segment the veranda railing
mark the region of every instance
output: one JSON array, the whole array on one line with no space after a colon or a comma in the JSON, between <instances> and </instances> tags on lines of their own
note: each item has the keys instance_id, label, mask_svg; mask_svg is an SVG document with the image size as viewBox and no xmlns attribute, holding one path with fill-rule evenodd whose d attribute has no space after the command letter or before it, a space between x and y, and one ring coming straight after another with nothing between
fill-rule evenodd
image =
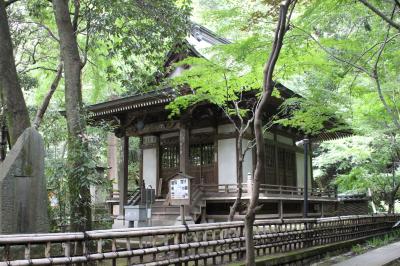
<instances>
[{"instance_id":1,"label":"veranda railing","mask_svg":"<svg viewBox=\"0 0 400 266\"><path fill-rule=\"evenodd\" d=\"M304 195L304 188L302 187L288 186L278 185L260 184L260 193L269 196L283 196L287 195L300 197ZM198 185L200 189L203 193L236 193L239 187L242 187L244 193L248 193L247 182L242 184L200 184ZM336 198L337 194L335 190L324 190L317 188L313 188L308 190L308 195L311 197Z\"/></svg>"},{"instance_id":2,"label":"veranda railing","mask_svg":"<svg viewBox=\"0 0 400 266\"><path fill-rule=\"evenodd\" d=\"M2 259L0 265L52 265L96 261L102 261L111 260L114 264L118 260L123 260L122 264L147 265L167 265L192 262L196 265L203 265L218 264L229 261L241 259L245 255L244 240L244 223L240 222L201 224L185 226L176 226L93 231L81 233L30 234L18 235L0 235L0 254ZM255 221L254 230L255 247L259 255L283 252L291 250L384 233L390 230L395 223L400 219L399 215L368 215L364 216L351 216L330 218L310 219L264 220Z\"/></svg>"}]
</instances>

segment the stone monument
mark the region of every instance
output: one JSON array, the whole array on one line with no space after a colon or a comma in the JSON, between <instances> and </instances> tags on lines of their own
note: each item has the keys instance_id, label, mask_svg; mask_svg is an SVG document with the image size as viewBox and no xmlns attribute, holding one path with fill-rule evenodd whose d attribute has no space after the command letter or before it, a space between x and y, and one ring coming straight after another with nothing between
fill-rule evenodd
<instances>
[{"instance_id":1,"label":"stone monument","mask_svg":"<svg viewBox=\"0 0 400 266\"><path fill-rule=\"evenodd\" d=\"M44 144L41 135L33 128L27 128L19 138L8 154L6 158L0 165L0 234L27 233L48 232L49 228L48 213L48 200L46 188L46 180L44 174Z\"/></svg>"}]
</instances>

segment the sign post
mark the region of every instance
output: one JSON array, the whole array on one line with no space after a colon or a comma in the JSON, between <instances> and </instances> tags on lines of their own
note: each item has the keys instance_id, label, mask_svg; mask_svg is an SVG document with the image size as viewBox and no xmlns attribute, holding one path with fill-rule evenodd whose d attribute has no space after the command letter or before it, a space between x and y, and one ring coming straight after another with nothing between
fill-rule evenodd
<instances>
[{"instance_id":1,"label":"sign post","mask_svg":"<svg viewBox=\"0 0 400 266\"><path fill-rule=\"evenodd\" d=\"M192 177L187 176L180 173L175 176L175 177L171 179L169 184L171 205L180 205L180 210L181 222L184 226L186 224L185 215L185 204L186 206L190 205L191 192L190 189L190 179L192 179Z\"/></svg>"}]
</instances>

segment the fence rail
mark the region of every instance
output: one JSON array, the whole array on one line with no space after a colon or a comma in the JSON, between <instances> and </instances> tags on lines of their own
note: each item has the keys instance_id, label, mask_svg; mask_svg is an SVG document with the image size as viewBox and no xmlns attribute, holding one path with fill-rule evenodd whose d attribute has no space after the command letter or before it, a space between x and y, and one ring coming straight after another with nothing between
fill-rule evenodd
<instances>
[{"instance_id":1,"label":"fence rail","mask_svg":"<svg viewBox=\"0 0 400 266\"><path fill-rule=\"evenodd\" d=\"M302 197L304 194L304 187L286 186L280 185L260 184L260 193L266 196L287 196ZM239 187L242 187L244 193L248 193L248 187L246 182L242 184L202 184L198 185L201 190L205 193L232 193L232 194L237 192ZM330 198L334 199L338 196L335 190L324 190L317 188L313 188L308 190L308 195L311 197Z\"/></svg>"},{"instance_id":2,"label":"fence rail","mask_svg":"<svg viewBox=\"0 0 400 266\"><path fill-rule=\"evenodd\" d=\"M172 226L106 230L90 231L83 233L27 234L17 235L0 235L0 266L11 265L51 265L101 261L111 260L114 264L118 261L125 265L167 265L192 262L196 265L217 265L225 262L242 259L245 254L244 222L239 222L200 224L185 226ZM255 247L258 255L271 254L362 237L387 232L400 219L399 215L367 215L363 216L348 216L329 218L307 219L257 220L254 225L254 231Z\"/></svg>"}]
</instances>

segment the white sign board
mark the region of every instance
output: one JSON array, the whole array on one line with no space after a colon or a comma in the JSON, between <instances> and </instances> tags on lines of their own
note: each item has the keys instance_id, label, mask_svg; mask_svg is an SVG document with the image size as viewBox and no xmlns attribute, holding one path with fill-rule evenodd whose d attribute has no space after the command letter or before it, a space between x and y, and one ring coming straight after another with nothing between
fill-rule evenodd
<instances>
[{"instance_id":1,"label":"white sign board","mask_svg":"<svg viewBox=\"0 0 400 266\"><path fill-rule=\"evenodd\" d=\"M184 200L189 199L189 180L186 178L180 178L182 179L177 179L171 180L171 199L176 200Z\"/></svg>"}]
</instances>

